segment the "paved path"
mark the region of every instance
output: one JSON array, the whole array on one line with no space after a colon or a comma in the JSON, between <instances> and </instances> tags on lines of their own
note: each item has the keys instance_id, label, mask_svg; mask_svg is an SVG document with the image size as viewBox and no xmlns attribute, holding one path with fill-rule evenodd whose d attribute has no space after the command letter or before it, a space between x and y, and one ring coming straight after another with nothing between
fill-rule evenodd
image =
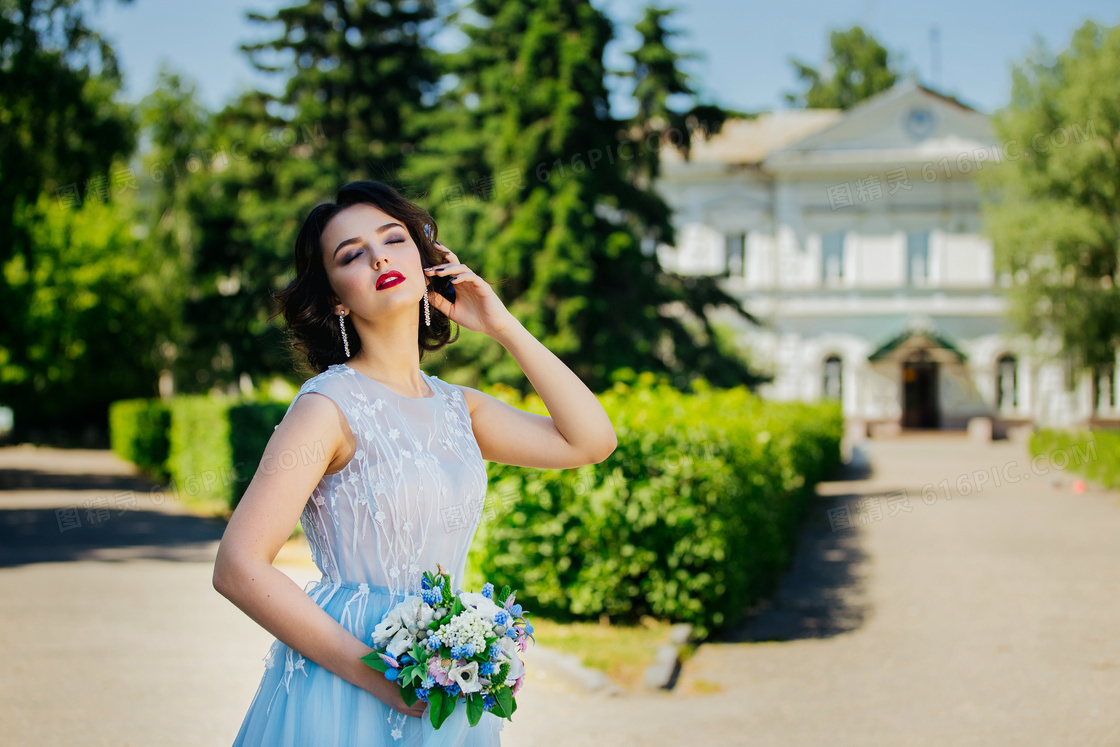
<instances>
[{"instance_id":1,"label":"paved path","mask_svg":"<svg viewBox=\"0 0 1120 747\"><path fill-rule=\"evenodd\" d=\"M574 692L527 661L534 678L519 696L519 712L502 737L505 745L705 745L1069 745L1106 747L1120 741L1120 495L1093 490L1077 495L1070 490L1070 476L1044 463L1033 467L1022 445L1004 442L976 446L956 436L932 435L867 442L863 451L872 466L864 479L824 484L804 526L795 563L778 593L725 642L704 644L683 669L674 692L606 697ZM222 522L191 516L170 499L154 503L148 486L108 452L0 448L0 635L0 745L229 745L263 671L270 635L213 590L209 581ZM318 574L296 549L280 567L300 585ZM882 516L859 524L858 500L877 496ZM851 505L854 527L832 530L840 508ZM890 511L902 489L912 511ZM969 492L946 497L942 480ZM1032 476L1009 485L1006 476Z\"/></svg>"}]
</instances>

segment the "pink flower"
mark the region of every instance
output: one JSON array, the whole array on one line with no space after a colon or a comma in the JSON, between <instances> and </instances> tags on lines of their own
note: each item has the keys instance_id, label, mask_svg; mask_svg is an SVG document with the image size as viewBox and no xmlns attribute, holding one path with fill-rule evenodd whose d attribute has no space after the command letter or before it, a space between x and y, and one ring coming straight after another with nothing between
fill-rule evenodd
<instances>
[{"instance_id":1,"label":"pink flower","mask_svg":"<svg viewBox=\"0 0 1120 747\"><path fill-rule=\"evenodd\" d=\"M448 659L440 659L436 657L432 657L429 662L429 667L428 672L436 681L440 685L446 686L452 684L453 682L448 673L452 660ZM447 665L442 663L447 661Z\"/></svg>"},{"instance_id":2,"label":"pink flower","mask_svg":"<svg viewBox=\"0 0 1120 747\"><path fill-rule=\"evenodd\" d=\"M515 683L512 687L512 694L516 695L522 684L525 678L523 673L522 676L516 679Z\"/></svg>"}]
</instances>

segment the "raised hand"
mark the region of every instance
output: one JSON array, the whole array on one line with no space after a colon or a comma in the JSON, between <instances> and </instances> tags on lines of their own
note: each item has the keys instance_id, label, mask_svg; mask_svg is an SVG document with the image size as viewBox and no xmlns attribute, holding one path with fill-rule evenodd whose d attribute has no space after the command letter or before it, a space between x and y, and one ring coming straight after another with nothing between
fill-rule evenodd
<instances>
[{"instance_id":1,"label":"raised hand","mask_svg":"<svg viewBox=\"0 0 1120 747\"><path fill-rule=\"evenodd\" d=\"M457 324L468 329L493 336L506 328L515 319L485 280L459 261L455 254L440 244L452 261L425 268L425 274L430 277L438 276L449 276L455 287L455 303L453 304L433 289L428 290L429 303Z\"/></svg>"}]
</instances>

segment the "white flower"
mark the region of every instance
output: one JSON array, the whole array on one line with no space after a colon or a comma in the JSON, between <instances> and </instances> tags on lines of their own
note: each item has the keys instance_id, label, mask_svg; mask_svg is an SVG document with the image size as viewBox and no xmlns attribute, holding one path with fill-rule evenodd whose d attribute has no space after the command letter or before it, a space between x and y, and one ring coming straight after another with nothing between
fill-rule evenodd
<instances>
[{"instance_id":1,"label":"white flower","mask_svg":"<svg viewBox=\"0 0 1120 747\"><path fill-rule=\"evenodd\" d=\"M379 522L383 522L385 515L383 511L379 510L374 515L375 520Z\"/></svg>"},{"instance_id":2,"label":"white flower","mask_svg":"<svg viewBox=\"0 0 1120 747\"><path fill-rule=\"evenodd\" d=\"M498 641L504 655L510 663L510 669L505 684L511 685L524 674L524 665L519 656L517 643L512 639L507 636L504 636Z\"/></svg>"},{"instance_id":3,"label":"white flower","mask_svg":"<svg viewBox=\"0 0 1120 747\"><path fill-rule=\"evenodd\" d=\"M452 647L459 645L472 645L475 651L483 651L486 647L486 638L492 634L492 623L476 611L471 609L466 609L437 629L437 634L443 643Z\"/></svg>"},{"instance_id":4,"label":"white flower","mask_svg":"<svg viewBox=\"0 0 1120 747\"><path fill-rule=\"evenodd\" d=\"M416 636L406 628L401 627L393 637L386 648L386 652L395 658L400 656L411 649L412 645L416 642Z\"/></svg>"},{"instance_id":5,"label":"white flower","mask_svg":"<svg viewBox=\"0 0 1120 747\"><path fill-rule=\"evenodd\" d=\"M399 435L399 431L395 428L390 430L388 435L392 439L397 439Z\"/></svg>"},{"instance_id":6,"label":"white flower","mask_svg":"<svg viewBox=\"0 0 1120 747\"><path fill-rule=\"evenodd\" d=\"M379 646L403 628L413 623L421 617L422 600L417 596L409 596L389 611L382 620L375 626L372 638L374 646Z\"/></svg>"},{"instance_id":7,"label":"white flower","mask_svg":"<svg viewBox=\"0 0 1120 747\"><path fill-rule=\"evenodd\" d=\"M454 667L449 671L448 676L459 685L463 693L472 693L481 691L481 686L478 676L478 661L471 661L468 665Z\"/></svg>"},{"instance_id":8,"label":"white flower","mask_svg":"<svg viewBox=\"0 0 1120 747\"><path fill-rule=\"evenodd\" d=\"M492 601L481 594L476 592L463 592L459 594L459 598L465 606L476 611L491 622L501 609L501 608Z\"/></svg>"}]
</instances>

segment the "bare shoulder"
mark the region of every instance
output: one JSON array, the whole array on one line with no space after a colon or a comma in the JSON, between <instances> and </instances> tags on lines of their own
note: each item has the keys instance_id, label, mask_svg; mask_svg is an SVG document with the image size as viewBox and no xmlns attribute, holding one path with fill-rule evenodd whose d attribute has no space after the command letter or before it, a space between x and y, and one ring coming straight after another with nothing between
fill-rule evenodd
<instances>
[{"instance_id":1,"label":"bare shoulder","mask_svg":"<svg viewBox=\"0 0 1120 747\"><path fill-rule=\"evenodd\" d=\"M308 391L299 395L289 411L277 427L273 437L278 449L294 449L326 456L327 472L331 472L335 461L347 452L355 440L346 418L337 403L326 394L315 391Z\"/></svg>"},{"instance_id":2,"label":"bare shoulder","mask_svg":"<svg viewBox=\"0 0 1120 747\"><path fill-rule=\"evenodd\" d=\"M467 403L468 409L472 415L482 398L488 396L476 389L461 385L452 384L450 385L462 392Z\"/></svg>"}]
</instances>

